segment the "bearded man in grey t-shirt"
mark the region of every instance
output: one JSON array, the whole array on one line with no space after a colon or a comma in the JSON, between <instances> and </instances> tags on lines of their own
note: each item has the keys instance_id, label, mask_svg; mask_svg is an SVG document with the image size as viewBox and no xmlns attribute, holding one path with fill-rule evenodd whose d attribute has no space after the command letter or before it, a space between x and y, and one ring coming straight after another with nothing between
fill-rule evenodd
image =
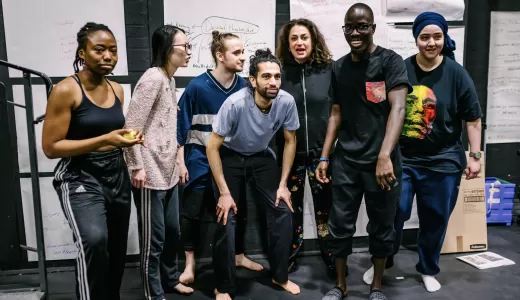
<instances>
[{"instance_id":1,"label":"bearded man in grey t-shirt","mask_svg":"<svg viewBox=\"0 0 520 300\"><path fill-rule=\"evenodd\" d=\"M296 131L299 127L299 120L295 100L291 95L280 89L281 81L281 65L278 59L268 50L257 50L250 60L249 80L251 85L233 94L224 102L213 123L213 130L207 146L207 156L213 176L213 181L217 206L217 227L213 261L217 285L215 292L217 300L230 300L236 290L235 279L236 275L235 258L235 234L237 203L243 202L239 199L244 193L246 182L250 181L253 185L255 200L264 205L267 216L269 250L268 254L273 283L279 285L292 294L299 294L300 288L288 279L288 262L292 237L292 214L293 210L287 185L287 181L296 150ZM281 175L275 154L267 145L281 126L284 130L285 142Z\"/></svg>"}]
</instances>

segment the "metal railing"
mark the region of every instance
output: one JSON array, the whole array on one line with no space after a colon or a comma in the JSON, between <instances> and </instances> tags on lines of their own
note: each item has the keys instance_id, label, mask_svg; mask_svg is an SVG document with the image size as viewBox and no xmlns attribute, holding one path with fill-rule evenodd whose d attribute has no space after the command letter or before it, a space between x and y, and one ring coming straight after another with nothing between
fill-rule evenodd
<instances>
[{"instance_id":1,"label":"metal railing","mask_svg":"<svg viewBox=\"0 0 520 300\"><path fill-rule=\"evenodd\" d=\"M45 298L48 290L47 270L45 252L45 247L43 230L42 215L41 198L39 176L35 135L35 125L43 121L46 115L44 115L34 118L32 84L32 79L31 75L35 75L43 79L45 84L48 98L52 90L53 86L51 79L43 73L36 71L27 68L12 64L6 61L0 60L0 66L2 66L22 71L24 84L25 105L8 100L7 91L4 84L0 82L4 90L3 94L6 106L11 105L17 106L25 109L26 115L27 129L31 175L33 201L37 247L35 248L24 245L20 245L21 248L27 251L37 252L38 258L39 289L43 294L43 298ZM8 116L10 110L7 110Z\"/></svg>"}]
</instances>

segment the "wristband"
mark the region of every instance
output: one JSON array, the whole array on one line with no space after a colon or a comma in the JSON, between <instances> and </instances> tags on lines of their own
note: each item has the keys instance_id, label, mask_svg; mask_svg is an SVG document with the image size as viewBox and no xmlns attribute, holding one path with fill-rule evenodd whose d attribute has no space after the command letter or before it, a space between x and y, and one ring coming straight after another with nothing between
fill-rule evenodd
<instances>
[{"instance_id":1,"label":"wristband","mask_svg":"<svg viewBox=\"0 0 520 300\"><path fill-rule=\"evenodd\" d=\"M329 159L324 157L322 157L318 160L322 161L329 162Z\"/></svg>"}]
</instances>

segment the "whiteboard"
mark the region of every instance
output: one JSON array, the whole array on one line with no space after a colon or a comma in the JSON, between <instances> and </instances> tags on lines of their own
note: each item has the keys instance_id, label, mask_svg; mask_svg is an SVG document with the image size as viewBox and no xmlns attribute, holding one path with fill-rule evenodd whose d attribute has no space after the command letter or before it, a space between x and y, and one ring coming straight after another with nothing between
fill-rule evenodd
<instances>
[{"instance_id":1,"label":"whiteboard","mask_svg":"<svg viewBox=\"0 0 520 300\"><path fill-rule=\"evenodd\" d=\"M25 109L15 106L14 110L15 114L15 120L17 135L18 158L19 168L19 172L30 172L29 149L27 132L26 113ZM49 159L44 155L42 147L42 137L43 121L35 126L35 136L38 165L39 172L53 172L55 167L59 160L55 159ZM33 99L33 112L35 118L45 113L47 101L46 89L44 85L32 85ZM15 103L25 105L24 87L21 85L13 85L13 98ZM124 109L125 115L130 102L131 88L130 84L122 84L125 97Z\"/></svg>"},{"instance_id":2,"label":"whiteboard","mask_svg":"<svg viewBox=\"0 0 520 300\"><path fill-rule=\"evenodd\" d=\"M405 59L419 52L416 46L416 42L413 36L411 26L396 26L390 25L388 28L388 37L387 47L403 57ZM456 45L455 55L455 59L459 64L463 65L464 46L465 36L465 28L462 26L453 26L449 28L448 33L451 39L455 41Z\"/></svg>"},{"instance_id":3,"label":"whiteboard","mask_svg":"<svg viewBox=\"0 0 520 300\"><path fill-rule=\"evenodd\" d=\"M46 260L54 260L75 259L78 251L73 241L73 235L68 223L62 210L59 199L55 190L52 185L52 177L40 178L40 183L42 210L42 217L44 236ZM20 179L26 240L27 246L37 248L36 239L35 225L31 179L29 177ZM136 212L132 196L131 215L130 219L129 236L127 246L127 254L132 255L139 254L138 231ZM32 252L28 252L28 261L38 261L37 253Z\"/></svg>"},{"instance_id":4,"label":"whiteboard","mask_svg":"<svg viewBox=\"0 0 520 300\"><path fill-rule=\"evenodd\" d=\"M488 83L487 120L486 143L509 143L520 142L520 60L520 12L496 12L491 12L490 41Z\"/></svg>"},{"instance_id":5,"label":"whiteboard","mask_svg":"<svg viewBox=\"0 0 520 300\"><path fill-rule=\"evenodd\" d=\"M249 58L257 49L269 47L274 55L275 49L276 0L262 0L261 4L258 0L232 0L213 2L205 0L193 0L179 9L180 2L172 0L164 0L164 23L175 25L185 30L193 46L191 59L187 68L179 68L174 76L197 76L206 71L215 67L210 48L213 29L222 32L230 32L238 35L244 43L246 59L243 72L238 74L247 77L249 68Z\"/></svg>"},{"instance_id":6,"label":"whiteboard","mask_svg":"<svg viewBox=\"0 0 520 300\"><path fill-rule=\"evenodd\" d=\"M387 46L387 36L388 26L382 14L381 0L322 0L318 1L314 0L290 0L290 11L291 19L302 18L306 18L315 22L321 32L324 36L326 42L333 56L333 60L337 60L350 52L350 48L345 39L342 27L344 24L344 18L346 13L350 6L358 2L364 3L370 6L374 13L374 22L376 26L374 37L374 43L383 47Z\"/></svg>"},{"instance_id":7,"label":"whiteboard","mask_svg":"<svg viewBox=\"0 0 520 300\"><path fill-rule=\"evenodd\" d=\"M444 16L447 21L462 21L464 16L465 6L464 0L383 0L384 12L387 22L391 23L398 22L413 22L418 15L427 11L436 12Z\"/></svg>"},{"instance_id":8,"label":"whiteboard","mask_svg":"<svg viewBox=\"0 0 520 300\"><path fill-rule=\"evenodd\" d=\"M119 61L114 70L114 75L128 75L124 10L124 0L91 0L87 1L73 0L55 0L51 1L31 0L2 0L8 62L42 72L51 77L64 77L73 73L73 63L77 46L77 32L88 22L102 23L108 26L115 35L118 46ZM10 77L21 77L22 75L20 71L9 69Z\"/></svg>"},{"instance_id":9,"label":"whiteboard","mask_svg":"<svg viewBox=\"0 0 520 300\"><path fill-rule=\"evenodd\" d=\"M176 91L175 89L176 94L177 102L181 100L180 99L185 89L186 88L176 88Z\"/></svg>"}]
</instances>

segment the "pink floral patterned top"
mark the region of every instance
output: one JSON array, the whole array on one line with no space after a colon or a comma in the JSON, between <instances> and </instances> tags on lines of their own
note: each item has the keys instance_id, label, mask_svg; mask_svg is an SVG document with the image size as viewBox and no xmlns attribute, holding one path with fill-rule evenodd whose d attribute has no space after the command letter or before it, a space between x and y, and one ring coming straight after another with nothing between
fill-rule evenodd
<instances>
[{"instance_id":1,"label":"pink floral patterned top","mask_svg":"<svg viewBox=\"0 0 520 300\"><path fill-rule=\"evenodd\" d=\"M177 123L177 102L175 90L175 82L173 78L170 80L162 69L154 67L147 70L139 80L134 90L126 118L125 128L142 130L144 137L144 146L138 145L125 149L125 158L130 171L144 168L146 175L145 189L168 190L178 183L178 172L176 167L177 143L176 137Z\"/></svg>"}]
</instances>

